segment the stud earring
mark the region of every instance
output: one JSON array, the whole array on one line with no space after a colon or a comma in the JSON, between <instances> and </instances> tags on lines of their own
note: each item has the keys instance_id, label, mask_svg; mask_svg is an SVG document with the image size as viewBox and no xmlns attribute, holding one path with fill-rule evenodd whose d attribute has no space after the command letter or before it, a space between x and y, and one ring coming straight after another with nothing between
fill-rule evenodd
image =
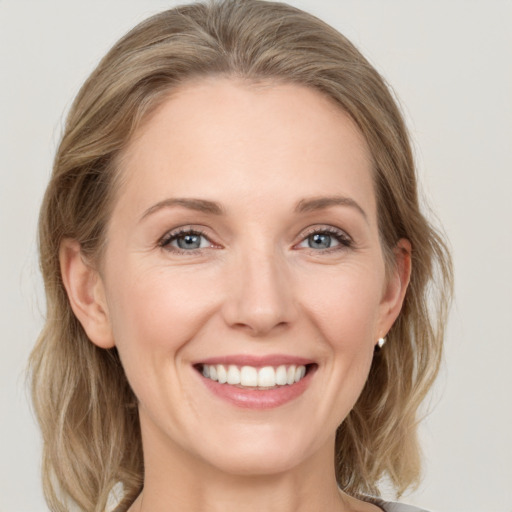
<instances>
[{"instance_id":1,"label":"stud earring","mask_svg":"<svg viewBox=\"0 0 512 512\"><path fill-rule=\"evenodd\" d=\"M386 338L381 337L381 338L378 339L377 344L378 348L381 349L384 345L386 342Z\"/></svg>"}]
</instances>

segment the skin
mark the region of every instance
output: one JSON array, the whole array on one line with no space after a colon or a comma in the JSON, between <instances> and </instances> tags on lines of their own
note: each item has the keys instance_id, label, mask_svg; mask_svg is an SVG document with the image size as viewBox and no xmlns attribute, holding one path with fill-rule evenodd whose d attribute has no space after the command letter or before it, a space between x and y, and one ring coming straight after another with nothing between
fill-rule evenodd
<instances>
[{"instance_id":1,"label":"skin","mask_svg":"<svg viewBox=\"0 0 512 512\"><path fill-rule=\"evenodd\" d=\"M117 347L129 382L138 398L146 470L144 492L129 510L166 511L170 509L193 511L376 511L378 507L350 498L336 489L333 461L335 431L356 402L367 377L377 339L387 333L400 311L410 272L409 242L401 240L395 250L397 267L387 275L379 239L371 160L363 137L349 117L321 93L298 85L244 83L230 79L212 78L184 86L174 92L139 129L121 159L122 182L108 228L106 249L99 269L86 263L77 242L66 239L61 248L62 271L71 304L92 342L103 348ZM260 410L239 408L211 394L193 364L207 358L233 354L284 354L312 359L318 366L303 394L280 407ZM178 228L203 232L199 250L181 249L168 234ZM220 214L164 202L178 197L216 202L224 212ZM335 196L346 198L342 203L296 212L301 201ZM312 246L311 230L316 230L331 248ZM326 229L340 234L340 241Z\"/></svg>"}]
</instances>

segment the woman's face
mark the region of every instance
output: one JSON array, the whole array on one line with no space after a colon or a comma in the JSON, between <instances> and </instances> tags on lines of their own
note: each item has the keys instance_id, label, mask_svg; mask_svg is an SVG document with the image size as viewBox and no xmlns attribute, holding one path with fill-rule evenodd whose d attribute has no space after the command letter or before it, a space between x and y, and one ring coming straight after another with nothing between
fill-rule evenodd
<instances>
[{"instance_id":1,"label":"woman's face","mask_svg":"<svg viewBox=\"0 0 512 512\"><path fill-rule=\"evenodd\" d=\"M377 339L385 335L398 313L404 293L398 275L387 279L379 238L370 157L364 139L350 118L318 92L298 85L252 84L214 78L187 85L175 91L140 129L121 158L122 183L108 229L107 246L95 295L105 312L109 335L91 339L102 346L116 345L129 381L138 399L145 455L157 459L167 453L233 473L258 474L288 470L316 457L331 457L335 431L356 402L367 377Z\"/></svg>"}]
</instances>

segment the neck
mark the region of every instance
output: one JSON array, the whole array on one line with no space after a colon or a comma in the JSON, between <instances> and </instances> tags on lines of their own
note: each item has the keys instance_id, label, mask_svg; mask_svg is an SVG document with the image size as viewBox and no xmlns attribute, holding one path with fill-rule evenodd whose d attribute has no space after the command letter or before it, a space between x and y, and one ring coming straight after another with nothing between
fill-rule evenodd
<instances>
[{"instance_id":1,"label":"neck","mask_svg":"<svg viewBox=\"0 0 512 512\"><path fill-rule=\"evenodd\" d=\"M343 499L335 487L321 496L312 485L301 486L286 475L274 475L266 477L235 477L223 475L221 478L218 474L217 478L202 481L202 477L196 477L195 482L185 482L181 477L178 482L165 481L165 488L162 479L158 482L152 479L146 482L142 496L140 512L153 512L168 511L171 503L173 509L191 512L254 512L264 510L268 512L304 512L314 510L320 510L329 512L350 510L347 507L343 508Z\"/></svg>"},{"instance_id":2,"label":"neck","mask_svg":"<svg viewBox=\"0 0 512 512\"><path fill-rule=\"evenodd\" d=\"M340 512L356 510L353 506L353 499L339 492L335 478L333 458L334 450L334 439L330 439L313 457L290 469L270 474L245 474L224 471L186 452L180 447L175 446L168 442L158 442L154 431L151 436L144 436L144 425L142 425L145 466L144 491L130 509L130 512L168 512L170 508L190 512L259 512L263 509L267 512L309 512L313 510L321 510L325 512Z\"/></svg>"}]
</instances>

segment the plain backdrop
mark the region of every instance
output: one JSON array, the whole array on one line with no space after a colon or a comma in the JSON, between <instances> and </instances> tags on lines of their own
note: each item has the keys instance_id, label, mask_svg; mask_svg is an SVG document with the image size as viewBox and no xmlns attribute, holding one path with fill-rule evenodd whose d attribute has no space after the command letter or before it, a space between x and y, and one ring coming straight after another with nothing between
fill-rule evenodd
<instances>
[{"instance_id":1,"label":"plain backdrop","mask_svg":"<svg viewBox=\"0 0 512 512\"><path fill-rule=\"evenodd\" d=\"M504 0L290 0L292 4L318 15L350 38L391 83L401 103L413 136L424 194L441 221L453 247L456 272L456 297L448 330L445 361L442 374L430 399L431 411L421 430L425 451L425 478L422 487L402 500L439 512L512 512L512 370L512 200L512 2ZM177 3L172 1L150 0L83 1L63 0L0 0L0 435L0 512L33 512L46 510L39 483L40 437L28 404L24 373L27 357L42 324L44 302L37 264L35 231L39 206L68 107L81 84L104 53L123 33L147 16Z\"/></svg>"}]
</instances>

